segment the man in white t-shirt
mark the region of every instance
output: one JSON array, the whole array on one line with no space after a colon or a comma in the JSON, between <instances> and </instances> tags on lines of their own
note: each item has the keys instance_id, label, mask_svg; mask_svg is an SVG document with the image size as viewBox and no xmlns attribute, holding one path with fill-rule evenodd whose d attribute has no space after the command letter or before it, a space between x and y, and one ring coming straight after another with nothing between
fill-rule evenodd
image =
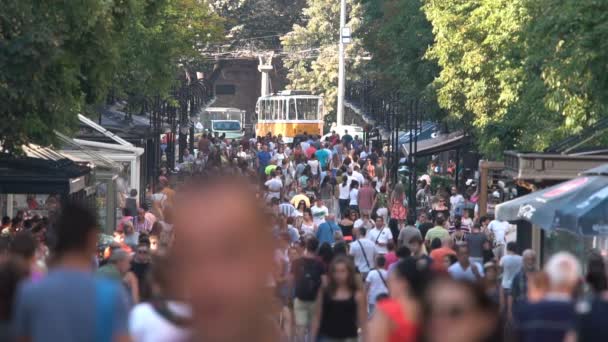
<instances>
[{"instance_id":1,"label":"man in white t-shirt","mask_svg":"<svg viewBox=\"0 0 608 342\"><path fill-rule=\"evenodd\" d=\"M365 179L363 175L359 172L360 169L358 164L356 164L353 166L352 177L358 182L360 186L364 184L365 183Z\"/></svg>"},{"instance_id":2,"label":"man in white t-shirt","mask_svg":"<svg viewBox=\"0 0 608 342\"><path fill-rule=\"evenodd\" d=\"M465 244L457 245L456 247L457 259L459 260L448 268L448 272L453 279L459 280L463 280L472 282L476 282L483 278L483 266L476 262L470 262L469 253L469 247Z\"/></svg>"},{"instance_id":3,"label":"man in white t-shirt","mask_svg":"<svg viewBox=\"0 0 608 342\"><path fill-rule=\"evenodd\" d=\"M376 248L374 243L365 237L367 230L363 227L358 229L353 229L353 234L356 240L350 244L349 254L354 257L354 262L362 277L364 279L370 270L375 267L374 261L376 256Z\"/></svg>"},{"instance_id":4,"label":"man in white t-shirt","mask_svg":"<svg viewBox=\"0 0 608 342\"><path fill-rule=\"evenodd\" d=\"M328 208L324 205L323 201L320 197L315 200L315 205L310 208L314 224L318 227L321 224L325 222L325 218L328 214L329 212Z\"/></svg>"},{"instance_id":5,"label":"man in white t-shirt","mask_svg":"<svg viewBox=\"0 0 608 342\"><path fill-rule=\"evenodd\" d=\"M393 236L391 230L385 226L384 221L382 217L377 217L375 223L376 221L376 226L367 233L366 237L376 245L376 254L384 254L388 253L387 244L389 240L393 239Z\"/></svg>"},{"instance_id":6,"label":"man in white t-shirt","mask_svg":"<svg viewBox=\"0 0 608 342\"><path fill-rule=\"evenodd\" d=\"M353 228L365 228L366 231L373 229L375 225L374 221L371 220L368 212L361 212L361 217L356 220L353 225Z\"/></svg>"},{"instance_id":7,"label":"man in white t-shirt","mask_svg":"<svg viewBox=\"0 0 608 342\"><path fill-rule=\"evenodd\" d=\"M267 194L266 198L268 202L269 201L273 198L275 198L279 199L281 196L281 192L283 185L283 183L279 175L274 171L272 171L271 176L272 174L272 178L265 182L265 185L267 189Z\"/></svg>"},{"instance_id":8,"label":"man in white t-shirt","mask_svg":"<svg viewBox=\"0 0 608 342\"><path fill-rule=\"evenodd\" d=\"M386 259L382 254L376 258L377 267L371 270L368 274L365 280L368 296L368 313L373 314L375 308L376 302L378 295L383 294L388 294L388 289L387 284L388 274L384 267L386 263Z\"/></svg>"},{"instance_id":9,"label":"man in white t-shirt","mask_svg":"<svg viewBox=\"0 0 608 342\"><path fill-rule=\"evenodd\" d=\"M462 210L464 209L465 201L464 197L460 194L459 193L457 187L453 186L451 190L452 194L450 198L450 213L452 217L456 216L457 215L462 216Z\"/></svg>"},{"instance_id":10,"label":"man in white t-shirt","mask_svg":"<svg viewBox=\"0 0 608 342\"><path fill-rule=\"evenodd\" d=\"M507 312L511 314L511 306L507 299L511 292L512 283L514 278L516 274L520 272L523 266L523 257L517 254L517 244L514 242L509 242L506 246L506 254L500 259L499 264L502 269L502 280L501 285L505 299L505 303L507 303Z\"/></svg>"},{"instance_id":11,"label":"man in white t-shirt","mask_svg":"<svg viewBox=\"0 0 608 342\"><path fill-rule=\"evenodd\" d=\"M491 221L488 227L489 231L494 235L494 242L495 248L494 252L498 260L504 255L504 248L506 245L506 236L509 230L510 224L506 221L501 221L496 219Z\"/></svg>"}]
</instances>

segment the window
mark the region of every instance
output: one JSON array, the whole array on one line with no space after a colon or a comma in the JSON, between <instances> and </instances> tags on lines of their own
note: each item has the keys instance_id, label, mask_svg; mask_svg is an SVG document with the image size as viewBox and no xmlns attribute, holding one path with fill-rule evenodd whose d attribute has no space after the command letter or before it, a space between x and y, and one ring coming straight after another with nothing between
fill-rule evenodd
<instances>
[{"instance_id":1,"label":"window","mask_svg":"<svg viewBox=\"0 0 608 342\"><path fill-rule=\"evenodd\" d=\"M296 109L295 98L294 100L293 98L288 100L289 105L288 108L288 120L296 120Z\"/></svg>"},{"instance_id":2,"label":"window","mask_svg":"<svg viewBox=\"0 0 608 342\"><path fill-rule=\"evenodd\" d=\"M239 122L229 121L216 121L218 122L213 122L212 126L214 131L239 131L241 130L241 126Z\"/></svg>"},{"instance_id":3,"label":"window","mask_svg":"<svg viewBox=\"0 0 608 342\"><path fill-rule=\"evenodd\" d=\"M236 89L235 85L229 84L219 84L215 86L215 91L216 95L235 95L236 91Z\"/></svg>"},{"instance_id":4,"label":"window","mask_svg":"<svg viewBox=\"0 0 608 342\"><path fill-rule=\"evenodd\" d=\"M297 116L298 120L311 120L315 121L318 120L318 99L312 98L313 99L304 98L300 98L296 100L297 102L297 111L298 115Z\"/></svg>"}]
</instances>

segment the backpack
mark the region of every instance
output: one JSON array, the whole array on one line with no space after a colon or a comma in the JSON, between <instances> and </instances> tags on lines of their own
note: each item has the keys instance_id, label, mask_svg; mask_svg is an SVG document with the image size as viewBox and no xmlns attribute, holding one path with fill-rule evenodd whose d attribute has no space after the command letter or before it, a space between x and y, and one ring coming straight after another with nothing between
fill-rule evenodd
<instances>
[{"instance_id":1,"label":"backpack","mask_svg":"<svg viewBox=\"0 0 608 342\"><path fill-rule=\"evenodd\" d=\"M295 297L304 301L315 301L319 289L321 285L321 278L323 271L323 267L320 262L314 259L306 258L301 258L295 270Z\"/></svg>"}]
</instances>

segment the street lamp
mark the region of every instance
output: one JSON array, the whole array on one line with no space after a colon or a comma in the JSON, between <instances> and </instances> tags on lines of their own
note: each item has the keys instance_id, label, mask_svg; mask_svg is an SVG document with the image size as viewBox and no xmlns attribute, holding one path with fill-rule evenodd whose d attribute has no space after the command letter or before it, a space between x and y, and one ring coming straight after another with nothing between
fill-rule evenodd
<instances>
[{"instance_id":1,"label":"street lamp","mask_svg":"<svg viewBox=\"0 0 608 342\"><path fill-rule=\"evenodd\" d=\"M351 43L351 35L350 28L346 27L346 0L340 0L340 26L339 49L338 91L336 123L338 127L342 126L344 122L344 104L345 82L345 44Z\"/></svg>"}]
</instances>

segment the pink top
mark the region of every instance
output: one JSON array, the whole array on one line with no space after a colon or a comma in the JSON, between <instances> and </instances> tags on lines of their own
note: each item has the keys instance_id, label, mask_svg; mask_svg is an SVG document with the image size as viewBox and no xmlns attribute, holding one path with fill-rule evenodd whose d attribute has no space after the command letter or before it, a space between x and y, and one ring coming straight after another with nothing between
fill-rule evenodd
<instances>
[{"instance_id":1,"label":"pink top","mask_svg":"<svg viewBox=\"0 0 608 342\"><path fill-rule=\"evenodd\" d=\"M385 255L386 262L385 269L389 270L388 269L390 265L397 262L398 261L398 257L397 257L395 252L390 252Z\"/></svg>"}]
</instances>

